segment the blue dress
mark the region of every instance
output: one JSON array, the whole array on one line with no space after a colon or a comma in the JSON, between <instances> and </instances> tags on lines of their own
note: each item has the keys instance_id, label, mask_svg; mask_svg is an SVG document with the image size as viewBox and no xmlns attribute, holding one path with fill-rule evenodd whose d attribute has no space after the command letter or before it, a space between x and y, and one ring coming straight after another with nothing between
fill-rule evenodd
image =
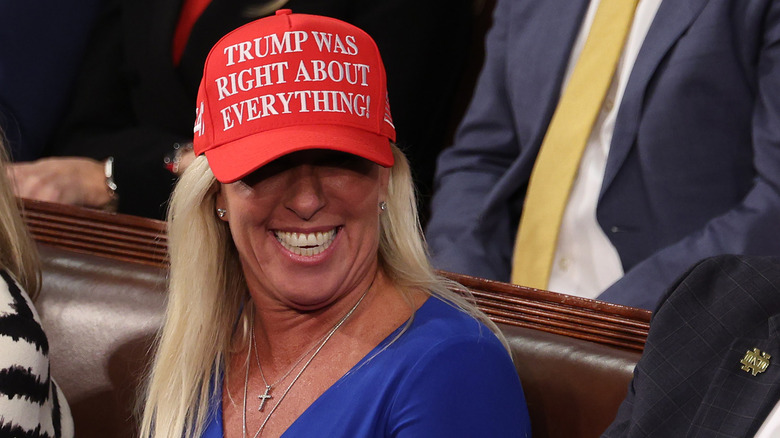
<instances>
[{"instance_id":1,"label":"blue dress","mask_svg":"<svg viewBox=\"0 0 780 438\"><path fill-rule=\"evenodd\" d=\"M507 351L488 328L471 317L436 298L429 298L415 314L413 323L405 333L385 350L381 351L396 335L399 328L314 401L282 436L286 438L307 437L530 437L530 421L519 378ZM222 438L221 387L210 404L209 420L203 438Z\"/></svg>"}]
</instances>

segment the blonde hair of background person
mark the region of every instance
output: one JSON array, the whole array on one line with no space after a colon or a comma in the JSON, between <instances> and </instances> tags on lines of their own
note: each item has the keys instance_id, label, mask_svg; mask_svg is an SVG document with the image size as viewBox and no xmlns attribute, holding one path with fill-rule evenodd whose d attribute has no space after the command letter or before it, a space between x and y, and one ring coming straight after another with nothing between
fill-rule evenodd
<instances>
[{"instance_id":1,"label":"blonde hair of background person","mask_svg":"<svg viewBox=\"0 0 780 438\"><path fill-rule=\"evenodd\" d=\"M140 436L170 437L174 438L199 436L207 414L209 398L214 389L210 381L213 370L221 371L233 344L238 348L245 343L249 333L251 311L241 313L249 298L246 284L228 226L214 215L218 185L204 156L199 156L185 172L174 191L169 211L169 248L171 263L168 304L163 328L158 339L158 348L145 391L145 402ZM416 200L408 161L399 149L393 145L395 164L391 169L386 214L382 214L380 223L379 266L401 290L419 289L456 306L488 326L508 349L507 343L495 324L464 297L469 295L465 287L437 275L430 266L417 215ZM242 329L234 340L230 338L237 319Z\"/></svg>"},{"instance_id":2,"label":"blonde hair of background person","mask_svg":"<svg viewBox=\"0 0 780 438\"><path fill-rule=\"evenodd\" d=\"M4 271L0 284L0 298L5 309L0 313L5 317L0 327L0 343L2 347L3 362L0 366L0 379L5 390L0 390L0 433L4 436L47 436L69 438L74 436L74 426L70 408L64 395L51 376L50 362L46 350L48 344L33 303L40 293L41 277L40 262L37 249L26 228L5 170L8 154L0 140L0 270ZM41 385L45 385L45 393L41 393ZM13 386L6 386L11 381Z\"/></svg>"},{"instance_id":3,"label":"blonde hair of background person","mask_svg":"<svg viewBox=\"0 0 780 438\"><path fill-rule=\"evenodd\" d=\"M40 264L36 246L33 242L22 219L16 198L13 193L11 182L6 175L5 166L9 159L1 138L0 137L0 268L4 268L11 273L25 290L32 300L36 299L40 291Z\"/></svg>"}]
</instances>

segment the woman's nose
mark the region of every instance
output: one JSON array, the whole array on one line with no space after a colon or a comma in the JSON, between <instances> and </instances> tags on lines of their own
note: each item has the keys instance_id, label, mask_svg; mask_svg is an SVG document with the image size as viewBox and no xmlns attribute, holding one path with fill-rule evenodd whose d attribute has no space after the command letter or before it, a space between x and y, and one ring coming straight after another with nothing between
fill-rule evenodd
<instances>
[{"instance_id":1,"label":"woman's nose","mask_svg":"<svg viewBox=\"0 0 780 438\"><path fill-rule=\"evenodd\" d=\"M316 170L316 166L306 165L297 167L291 176L288 190L288 194L285 201L285 207L296 214L300 218L307 221L311 220L326 204L326 200L322 188L322 183Z\"/></svg>"}]
</instances>

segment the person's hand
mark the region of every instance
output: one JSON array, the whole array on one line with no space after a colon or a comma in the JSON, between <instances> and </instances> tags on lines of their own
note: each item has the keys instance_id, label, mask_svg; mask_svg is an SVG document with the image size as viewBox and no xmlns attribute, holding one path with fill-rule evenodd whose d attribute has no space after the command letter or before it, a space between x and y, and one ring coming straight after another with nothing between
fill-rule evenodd
<instances>
[{"instance_id":1,"label":"person's hand","mask_svg":"<svg viewBox=\"0 0 780 438\"><path fill-rule=\"evenodd\" d=\"M189 165L193 162L196 157L193 151L193 146L192 141L188 143L175 143L173 149L165 156L163 161L166 169L168 170L177 177L180 177Z\"/></svg>"},{"instance_id":2,"label":"person's hand","mask_svg":"<svg viewBox=\"0 0 780 438\"><path fill-rule=\"evenodd\" d=\"M78 157L58 157L56 158L45 158L29 163L18 163L7 165L7 173L17 196L36 200L98 208L108 205L112 198L106 184L104 164L94 159Z\"/></svg>"},{"instance_id":3,"label":"person's hand","mask_svg":"<svg viewBox=\"0 0 780 438\"><path fill-rule=\"evenodd\" d=\"M175 174L179 177L189 165L193 162L196 157L192 149L191 148L182 152Z\"/></svg>"}]
</instances>

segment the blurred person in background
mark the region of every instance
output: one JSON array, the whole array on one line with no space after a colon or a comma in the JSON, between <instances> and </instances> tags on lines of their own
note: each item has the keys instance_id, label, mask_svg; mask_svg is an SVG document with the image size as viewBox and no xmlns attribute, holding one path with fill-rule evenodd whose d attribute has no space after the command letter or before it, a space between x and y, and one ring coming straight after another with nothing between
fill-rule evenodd
<instances>
[{"instance_id":1,"label":"blurred person in background","mask_svg":"<svg viewBox=\"0 0 780 438\"><path fill-rule=\"evenodd\" d=\"M0 2L0 127L4 132L11 161L27 161L39 158L66 110L98 12L106 0L42 0L34 2L22 2L8 1Z\"/></svg>"},{"instance_id":2,"label":"blurred person in background","mask_svg":"<svg viewBox=\"0 0 780 438\"><path fill-rule=\"evenodd\" d=\"M350 0L277 0L250 2L243 0L111 0L99 19L66 116L43 153L46 158L11 166L19 196L47 201L101 208L161 219L176 178L192 158L192 110L206 55L219 38L230 30L284 6L300 12L334 17L361 27L374 36L388 63L388 80L393 88L389 103L397 113L398 143L410 155L415 177L426 192L431 184L435 158L444 141L454 92L465 66L472 16L472 2L467 0L417 2L413 0L354 1Z\"/></svg>"},{"instance_id":3,"label":"blurred person in background","mask_svg":"<svg viewBox=\"0 0 780 438\"><path fill-rule=\"evenodd\" d=\"M780 133L780 3L772 1L628 0L517 1L497 0L493 26L487 36L485 63L469 108L458 129L453 147L444 150L438 159L436 187L426 234L436 268L652 310L668 287L694 262L719 254L780 255Z\"/></svg>"},{"instance_id":4,"label":"blurred person in background","mask_svg":"<svg viewBox=\"0 0 780 438\"><path fill-rule=\"evenodd\" d=\"M40 290L41 275L37 250L22 220L16 199L5 175L7 156L4 146L0 143L0 437L30 437L47 436L57 438L71 438L74 434L74 427L70 409L64 396L52 378L48 355L49 345L33 302Z\"/></svg>"}]
</instances>

